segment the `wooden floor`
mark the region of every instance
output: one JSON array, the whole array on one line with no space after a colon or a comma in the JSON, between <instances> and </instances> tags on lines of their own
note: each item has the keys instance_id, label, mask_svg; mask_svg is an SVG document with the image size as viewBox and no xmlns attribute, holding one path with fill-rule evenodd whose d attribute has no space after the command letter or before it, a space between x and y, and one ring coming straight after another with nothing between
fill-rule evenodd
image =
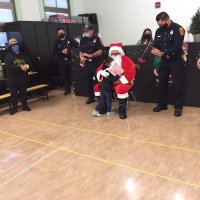
<instances>
[{"instance_id":1,"label":"wooden floor","mask_svg":"<svg viewBox=\"0 0 200 200\"><path fill-rule=\"evenodd\" d=\"M87 98L70 96L63 96L61 91L52 91L50 95L50 101L38 100L31 102L32 112L20 112L13 116L3 113L0 117L0 200L200 200L200 109L185 107L183 117L179 118L173 117L173 107L161 113L152 113L153 104L129 102L128 120L120 120L118 116L95 118L90 116L95 104L87 106L84 103ZM117 102L112 106L117 109Z\"/></svg>"}]
</instances>

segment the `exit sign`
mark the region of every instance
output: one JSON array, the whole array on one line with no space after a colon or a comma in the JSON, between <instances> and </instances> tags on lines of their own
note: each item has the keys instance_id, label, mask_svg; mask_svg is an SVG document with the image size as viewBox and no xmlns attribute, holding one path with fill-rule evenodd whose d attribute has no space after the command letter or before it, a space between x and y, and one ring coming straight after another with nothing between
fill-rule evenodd
<instances>
[{"instance_id":1,"label":"exit sign","mask_svg":"<svg viewBox=\"0 0 200 200\"><path fill-rule=\"evenodd\" d=\"M155 4L155 8L158 8L156 9L161 8L161 2L156 2Z\"/></svg>"}]
</instances>

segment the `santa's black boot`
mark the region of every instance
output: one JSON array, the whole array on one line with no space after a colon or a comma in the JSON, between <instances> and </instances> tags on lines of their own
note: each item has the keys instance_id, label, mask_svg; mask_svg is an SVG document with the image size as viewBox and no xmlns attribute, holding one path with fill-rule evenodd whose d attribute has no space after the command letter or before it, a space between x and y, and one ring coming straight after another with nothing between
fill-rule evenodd
<instances>
[{"instance_id":1,"label":"santa's black boot","mask_svg":"<svg viewBox=\"0 0 200 200\"><path fill-rule=\"evenodd\" d=\"M127 107L128 99L127 98L125 99L119 99L119 113L120 119L126 119L127 117Z\"/></svg>"}]
</instances>

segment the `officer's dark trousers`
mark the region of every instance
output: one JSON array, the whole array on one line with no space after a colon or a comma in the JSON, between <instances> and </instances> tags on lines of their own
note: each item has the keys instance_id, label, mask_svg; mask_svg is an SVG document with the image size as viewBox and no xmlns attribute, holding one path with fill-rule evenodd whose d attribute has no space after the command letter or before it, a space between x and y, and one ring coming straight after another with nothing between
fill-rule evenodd
<instances>
[{"instance_id":1,"label":"officer's dark trousers","mask_svg":"<svg viewBox=\"0 0 200 200\"><path fill-rule=\"evenodd\" d=\"M84 71L85 69L85 78L86 84L88 87L88 97L89 99L93 99L95 98L94 91L94 85L96 78L96 72L97 68L101 65L98 63L92 62L88 62L86 65ZM95 77L95 81L94 79Z\"/></svg>"},{"instance_id":2,"label":"officer's dark trousers","mask_svg":"<svg viewBox=\"0 0 200 200\"><path fill-rule=\"evenodd\" d=\"M170 60L164 59L162 59L160 65L158 72L159 76L159 105L163 106L167 106L168 102L168 85L169 77L170 73L171 73L173 81L174 93L174 106L175 108L179 108L181 109L183 105L182 98L183 94L183 87L184 67L184 62L182 58L178 58Z\"/></svg>"},{"instance_id":3,"label":"officer's dark trousers","mask_svg":"<svg viewBox=\"0 0 200 200\"><path fill-rule=\"evenodd\" d=\"M10 88L11 100L11 108L13 109L17 109L18 97L20 98L21 102L23 107L27 106L27 88L25 87L17 87L15 88Z\"/></svg>"},{"instance_id":4,"label":"officer's dark trousers","mask_svg":"<svg viewBox=\"0 0 200 200\"><path fill-rule=\"evenodd\" d=\"M70 91L71 83L71 73L72 75L71 70L72 72L71 67L71 62L67 61L63 60L65 59L60 59L58 62L59 69L61 77L64 83L64 87L65 91Z\"/></svg>"}]
</instances>

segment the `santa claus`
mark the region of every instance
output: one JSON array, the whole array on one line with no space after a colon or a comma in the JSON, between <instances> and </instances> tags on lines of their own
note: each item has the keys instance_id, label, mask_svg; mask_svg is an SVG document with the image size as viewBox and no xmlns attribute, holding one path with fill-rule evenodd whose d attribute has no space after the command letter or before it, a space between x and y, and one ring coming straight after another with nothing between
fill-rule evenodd
<instances>
[{"instance_id":1,"label":"santa claus","mask_svg":"<svg viewBox=\"0 0 200 200\"><path fill-rule=\"evenodd\" d=\"M110 46L109 53L109 57L110 57L122 68L123 74L120 75L120 80L113 84L113 90L116 94L119 100L119 115L121 119L126 119L127 117L127 108L129 92L133 87L133 82L135 78L136 73L136 69L135 65L130 58L126 57L124 52L122 48L122 43L117 43L115 44L111 44ZM106 73L103 69L102 71L103 65L101 65L97 70L97 79L100 83L96 84L94 88L95 96L100 96L100 86L102 78L107 76L107 71Z\"/></svg>"}]
</instances>

